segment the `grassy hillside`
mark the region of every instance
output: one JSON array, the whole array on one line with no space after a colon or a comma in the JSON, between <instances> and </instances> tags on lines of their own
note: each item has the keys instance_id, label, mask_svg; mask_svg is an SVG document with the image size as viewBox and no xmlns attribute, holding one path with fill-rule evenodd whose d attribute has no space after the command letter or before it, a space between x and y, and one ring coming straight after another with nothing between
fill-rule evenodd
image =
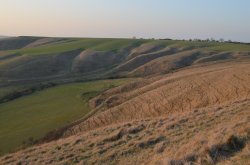
<instances>
[{"instance_id":1,"label":"grassy hillside","mask_svg":"<svg viewBox=\"0 0 250 165\"><path fill-rule=\"evenodd\" d=\"M242 107L245 100L249 104L250 90L249 92L250 45L239 43L226 43L199 41L161 40L94 38L63 38L29 37L16 37L0 41L0 97L23 87L31 87L47 83L58 84L58 86L31 93L0 105L0 153L7 153L16 149L21 146L23 142L30 143L35 139L39 139L49 132L53 135L60 133L57 138L72 135L70 151L67 150L66 141L62 138L61 146L57 146L57 142L52 142L36 153L42 155L40 162L50 163L54 161L62 163L67 162L71 163L75 160L88 164L117 162L116 160L126 160L127 156L131 156L131 163L138 161L134 158L142 155L156 154L153 150L160 150L168 145L168 140L173 140L166 155L171 155L171 159L178 161L184 157L183 153L176 157L172 148L182 149L180 145L186 143L185 139L190 140L200 135L202 130L210 130L213 134L215 129L222 129L217 126L217 122L227 125L230 120L224 121L226 114L217 114L217 109L223 108L224 113L233 105ZM218 115L222 119L213 123L214 128L208 129L209 124L201 123L202 128L194 124L207 119L214 120ZM191 119L196 122L190 123L190 132L185 132L188 128L179 126L185 122L185 113L190 113ZM134 79L116 79L121 77L141 77L140 80L115 89L107 90L112 87L121 85ZM58 149L73 155L77 152L78 157L71 158L63 153L58 155L49 152L51 145L53 151ZM97 130L98 136L94 133L89 136L82 135L78 137L84 137L84 142L80 144L75 133L83 134L93 130ZM161 120L157 117L169 117L166 127L161 128ZM234 117L234 112L241 117L245 115L235 109L230 112L230 118ZM212 140L211 145L228 144L224 140L220 142ZM196 112L204 110L208 113L196 118ZM70 123L64 130L52 131ZM96 107L95 111L91 111L88 102L90 98L91 107ZM33 161L25 156L21 162ZM12 161L17 161L20 155L16 154ZM235 125L228 125L228 129L236 129ZM104 126L108 127L103 131L99 131L98 129ZM216 108L210 115L210 107ZM88 157L94 154L95 161ZM141 161L145 160L152 156L145 156ZM4 159L0 158L0 162L9 162ZM89 118L82 118L91 112ZM74 83L81 81L90 81L85 83ZM126 145L127 140L131 140L131 144ZM128 126L121 124L125 122L129 122ZM248 114L249 106L244 110ZM249 114L245 120L249 123ZM167 137L162 139L160 133ZM172 126L170 125L173 121L177 122ZM89 152L83 151L87 147ZM240 124L237 119L235 124ZM214 149L210 145L209 150ZM75 148L80 147L79 152ZM54 156L48 158L48 154ZM231 132L226 133L229 137ZM112 131L114 135L109 135ZM171 130L175 131L173 135ZM114 130L118 131L117 135Z\"/></svg>"},{"instance_id":2,"label":"grassy hillside","mask_svg":"<svg viewBox=\"0 0 250 165\"><path fill-rule=\"evenodd\" d=\"M225 43L201 41L162 40L131 39L93 38L56 38L22 37L17 37L0 41L0 46L7 49L0 51L0 77L1 75L0 85L9 85L8 81L17 84L29 82L37 82L53 81L57 80L62 81L66 79L72 82L80 77L82 80L100 78L127 76L130 75L135 76L146 76L153 73L167 73L167 72L192 65L195 61L208 56L226 52L230 52L230 57L224 57L227 59L239 58L234 55L239 52L244 53L244 58L250 51L250 45L237 43ZM177 61L178 65L167 68L162 67L156 71L151 64L164 66L167 62L173 63L174 57L169 61L166 58L164 64L158 59L164 56L174 55L176 53L183 52L184 55L186 50L199 50L201 56L183 55L184 60ZM184 62L188 57L189 63ZM12 47L7 46L13 43ZM151 70L146 72L143 70ZM162 51L164 50L171 50L169 51ZM13 50L12 48L18 48Z\"/></svg>"},{"instance_id":3,"label":"grassy hillside","mask_svg":"<svg viewBox=\"0 0 250 165\"><path fill-rule=\"evenodd\" d=\"M86 120L68 129L68 135L71 134L72 136L25 149L15 153L0 157L0 164L102 164L106 165L115 164L149 164L170 165L187 164L208 165L223 164L248 165L250 162L250 95L250 89L249 85L250 79L250 60L242 62L237 61L213 64L181 70L174 73L140 80L114 89L108 90L91 100L101 107L98 112Z\"/></svg>"},{"instance_id":4,"label":"grassy hillside","mask_svg":"<svg viewBox=\"0 0 250 165\"><path fill-rule=\"evenodd\" d=\"M6 96L7 94L11 93L16 90L21 89L23 88L19 86L15 86L13 87L1 87L0 90L0 97Z\"/></svg>"},{"instance_id":5,"label":"grassy hillside","mask_svg":"<svg viewBox=\"0 0 250 165\"><path fill-rule=\"evenodd\" d=\"M209 42L201 41L192 41L170 40L155 40L133 39L115 39L87 38L83 38L85 39L77 38L67 38L69 39L64 39L64 41L59 43L53 43L42 46L31 48L24 48L13 50L11 50L7 51L9 53L13 53L31 55L49 54L58 53L80 49L84 50L85 49L92 49L98 51L107 51L118 50L127 46L134 43L140 44L147 43L156 43L161 44L167 46L179 48L187 48L191 47L200 48L207 48L208 50L227 51L250 51L250 46L248 45L243 44L227 43ZM6 51L0 51L2 52L6 52Z\"/></svg>"},{"instance_id":6,"label":"grassy hillside","mask_svg":"<svg viewBox=\"0 0 250 165\"><path fill-rule=\"evenodd\" d=\"M49 54L65 52L80 49L84 50L85 49L91 49L99 51L105 51L118 50L129 45L130 44L141 42L146 42L143 40L123 39L101 39L87 38L85 39L69 39L61 43L51 44L43 46L32 48L26 48L15 50L7 51L10 53L14 53L30 55L34 55Z\"/></svg>"},{"instance_id":7,"label":"grassy hillside","mask_svg":"<svg viewBox=\"0 0 250 165\"><path fill-rule=\"evenodd\" d=\"M30 137L35 139L40 138L50 131L54 129L59 128L82 117L86 114L91 110L88 105L88 100L92 97L109 88L123 84L132 80L130 79L120 79L118 80L108 80L98 81L83 83L78 83L74 84L64 85L52 88L26 96L16 100L6 103L0 105L0 153L4 153L11 150L15 149L20 146L22 142L27 141Z\"/></svg>"}]
</instances>

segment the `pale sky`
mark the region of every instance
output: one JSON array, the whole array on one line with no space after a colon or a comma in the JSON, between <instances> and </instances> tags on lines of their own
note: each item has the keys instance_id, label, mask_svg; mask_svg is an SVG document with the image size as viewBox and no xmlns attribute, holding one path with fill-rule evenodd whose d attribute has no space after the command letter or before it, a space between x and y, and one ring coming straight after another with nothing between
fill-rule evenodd
<instances>
[{"instance_id":1,"label":"pale sky","mask_svg":"<svg viewBox=\"0 0 250 165\"><path fill-rule=\"evenodd\" d=\"M240 41L250 42L250 0L0 0L0 35L6 35L17 36L21 35L38 36L78 37L119 37L124 38L134 36L148 38L171 38L176 39L201 38L203 39L212 37L216 39L222 38Z\"/></svg>"}]
</instances>

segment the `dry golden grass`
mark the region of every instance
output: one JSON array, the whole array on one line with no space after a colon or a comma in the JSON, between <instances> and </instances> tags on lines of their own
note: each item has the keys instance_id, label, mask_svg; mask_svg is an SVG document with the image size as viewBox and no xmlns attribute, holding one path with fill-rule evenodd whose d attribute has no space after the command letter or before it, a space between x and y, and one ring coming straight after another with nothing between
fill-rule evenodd
<instances>
[{"instance_id":1,"label":"dry golden grass","mask_svg":"<svg viewBox=\"0 0 250 165\"><path fill-rule=\"evenodd\" d=\"M96 109L96 113L68 129L64 134L65 137L59 140L36 146L7 155L0 158L0 164L96 164L140 164L173 165L196 164L200 165L209 164L250 164L250 64L248 60L236 61L230 62L198 65L184 70L180 70L174 73L140 80L126 85L109 90L98 96L90 101L90 105Z\"/></svg>"},{"instance_id":2,"label":"dry golden grass","mask_svg":"<svg viewBox=\"0 0 250 165\"><path fill-rule=\"evenodd\" d=\"M148 84L142 82L143 86L134 86L134 88L120 94L118 89L117 93L110 93L112 94L102 101L106 104L102 107L102 111L98 111L98 113L70 130L69 132L75 132L91 130L108 125L123 122L150 117L158 117L163 115L167 115L179 112L183 112L198 108L202 108L216 105L217 106L225 105L236 101L240 101L245 99L250 98L250 76L249 78L250 70L250 64L245 62L234 63L233 61L228 63L210 65L206 67L200 67L188 69L160 78L156 78Z\"/></svg>"},{"instance_id":3,"label":"dry golden grass","mask_svg":"<svg viewBox=\"0 0 250 165\"><path fill-rule=\"evenodd\" d=\"M109 126L69 137L70 138L63 139L27 149L0 158L0 164L65 164L121 164L175 164L179 163L212 164L218 163L225 164L230 160L230 162L238 162L238 160L248 162L250 161L249 156L250 129L249 125L250 119L250 99L229 104L226 106L196 109L182 113L178 113L164 117L143 119Z\"/></svg>"}]
</instances>

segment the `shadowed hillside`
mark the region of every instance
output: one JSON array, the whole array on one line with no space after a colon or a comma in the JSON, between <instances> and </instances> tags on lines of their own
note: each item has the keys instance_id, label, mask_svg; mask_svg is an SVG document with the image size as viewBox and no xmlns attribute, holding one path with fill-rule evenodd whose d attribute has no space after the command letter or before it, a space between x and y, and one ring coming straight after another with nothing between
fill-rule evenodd
<instances>
[{"instance_id":1,"label":"shadowed hillside","mask_svg":"<svg viewBox=\"0 0 250 165\"><path fill-rule=\"evenodd\" d=\"M35 40L39 40L39 38L37 37L12 37L14 38L10 37L12 38L8 38L0 41L0 50L7 50L20 49L31 43L37 41Z\"/></svg>"},{"instance_id":2,"label":"shadowed hillside","mask_svg":"<svg viewBox=\"0 0 250 165\"><path fill-rule=\"evenodd\" d=\"M125 39L81 39L59 38L25 37L14 37L5 39L0 41L0 72L1 80L0 85L4 86L13 84L26 83L33 83L51 81L68 82L77 80L101 79L112 77L141 76L145 76L157 74L163 74L171 72L174 70L194 65L216 61L223 61L235 59L248 58L250 49L248 45L241 44L223 43L190 42L186 41L162 40L147 40Z\"/></svg>"}]
</instances>

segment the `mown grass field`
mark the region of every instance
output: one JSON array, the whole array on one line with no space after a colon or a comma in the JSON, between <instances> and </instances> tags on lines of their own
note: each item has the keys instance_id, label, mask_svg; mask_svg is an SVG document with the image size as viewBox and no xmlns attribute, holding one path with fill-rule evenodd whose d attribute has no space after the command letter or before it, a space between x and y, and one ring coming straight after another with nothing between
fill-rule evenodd
<instances>
[{"instance_id":1,"label":"mown grass field","mask_svg":"<svg viewBox=\"0 0 250 165\"><path fill-rule=\"evenodd\" d=\"M107 80L97 81L82 83L77 83L59 86L52 88L47 89L43 91L34 93L34 94L20 98L16 100L2 104L0 104L0 154L12 151L17 148L21 146L23 142L28 140L30 138L36 139L40 138L50 131L61 127L82 117L91 111L88 105L88 100L92 97L97 95L101 92L115 86L118 86L127 82L132 81L132 79L120 79L116 80Z\"/></svg>"}]
</instances>

